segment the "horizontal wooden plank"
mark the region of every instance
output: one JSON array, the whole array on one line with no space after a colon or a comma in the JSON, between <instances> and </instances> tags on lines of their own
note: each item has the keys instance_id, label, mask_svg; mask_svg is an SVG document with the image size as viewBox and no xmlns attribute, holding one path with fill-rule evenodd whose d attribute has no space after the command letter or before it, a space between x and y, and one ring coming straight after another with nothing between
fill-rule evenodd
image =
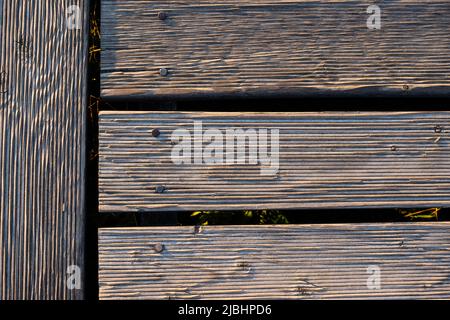
<instances>
[{"instance_id":1,"label":"horizontal wooden plank","mask_svg":"<svg viewBox=\"0 0 450 320\"><path fill-rule=\"evenodd\" d=\"M36 1L0 0L0 208L0 300L45 300L82 299L84 290L84 230L85 218L84 211L85 127L87 87L88 0L42 0ZM79 28L69 28L68 21L79 22Z\"/></svg>"},{"instance_id":2,"label":"horizontal wooden plank","mask_svg":"<svg viewBox=\"0 0 450 320\"><path fill-rule=\"evenodd\" d=\"M284 299L397 298L450 298L450 223L396 223L388 224L296 225L272 226L166 227L99 229L99 275L100 299L276 299ZM379 285L371 276L380 275Z\"/></svg>"},{"instance_id":3,"label":"horizontal wooden plank","mask_svg":"<svg viewBox=\"0 0 450 320\"><path fill-rule=\"evenodd\" d=\"M450 112L334 112L312 113L237 113L177 112L125 112L108 111L99 113L99 201L101 211L170 210L205 210L291 208L408 207L448 206L450 202L450 163L449 134ZM191 145L201 144L200 152L205 151L210 142L194 133L194 123L202 122L202 131L217 129L222 136L224 163L205 164L205 156L201 164L194 163L194 146L188 163L175 164L172 152L181 145L171 137L177 129L186 129L191 138ZM228 154L237 159L236 142L228 153L226 129L253 129L258 133L268 129L268 140L246 141L245 163L226 164ZM261 151L266 144L270 155L275 141L270 134L273 130L279 130L279 151L278 168L262 160ZM256 147L257 158L255 164L250 163L250 146ZM157 128L160 134L157 138L151 134ZM267 175L263 170L274 168Z\"/></svg>"},{"instance_id":4,"label":"horizontal wooden plank","mask_svg":"<svg viewBox=\"0 0 450 320\"><path fill-rule=\"evenodd\" d=\"M367 26L369 4L373 5L374 1L331 1L225 0L221 1L137 0L103 0L102 6L101 96L113 98L247 95L291 95L296 96L324 94L375 94L386 95L403 93L436 94L448 95L450 91L450 4L446 1L376 1L381 10L381 30L370 30ZM159 19L161 13L166 16L164 20Z\"/></svg>"}]
</instances>

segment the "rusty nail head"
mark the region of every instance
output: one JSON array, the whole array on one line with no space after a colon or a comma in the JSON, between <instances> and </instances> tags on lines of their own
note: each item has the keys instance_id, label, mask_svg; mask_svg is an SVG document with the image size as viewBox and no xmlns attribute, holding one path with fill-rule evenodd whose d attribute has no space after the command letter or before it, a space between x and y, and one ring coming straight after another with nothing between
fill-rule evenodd
<instances>
[{"instance_id":1,"label":"rusty nail head","mask_svg":"<svg viewBox=\"0 0 450 320\"><path fill-rule=\"evenodd\" d=\"M435 133L441 133L442 132L442 128L438 125L437 127L436 125L434 129Z\"/></svg>"},{"instance_id":2,"label":"rusty nail head","mask_svg":"<svg viewBox=\"0 0 450 320\"><path fill-rule=\"evenodd\" d=\"M152 135L153 137L157 137L161 134L160 133L159 129L153 129L152 131Z\"/></svg>"},{"instance_id":3,"label":"rusty nail head","mask_svg":"<svg viewBox=\"0 0 450 320\"><path fill-rule=\"evenodd\" d=\"M394 151L398 150L397 149L397 147L395 146L391 146L391 150Z\"/></svg>"},{"instance_id":4,"label":"rusty nail head","mask_svg":"<svg viewBox=\"0 0 450 320\"><path fill-rule=\"evenodd\" d=\"M405 84L404 86L403 84L403 89L405 90L409 90L409 86Z\"/></svg>"},{"instance_id":5,"label":"rusty nail head","mask_svg":"<svg viewBox=\"0 0 450 320\"><path fill-rule=\"evenodd\" d=\"M161 68L159 71L160 75L162 76L166 76L170 73L169 72L167 68Z\"/></svg>"},{"instance_id":6,"label":"rusty nail head","mask_svg":"<svg viewBox=\"0 0 450 320\"><path fill-rule=\"evenodd\" d=\"M164 186L160 185L159 184L156 188L156 193L163 193L166 189Z\"/></svg>"},{"instance_id":7,"label":"rusty nail head","mask_svg":"<svg viewBox=\"0 0 450 320\"><path fill-rule=\"evenodd\" d=\"M159 12L158 15L158 19L163 21L164 20L168 19L167 18L167 14L164 12Z\"/></svg>"},{"instance_id":8,"label":"rusty nail head","mask_svg":"<svg viewBox=\"0 0 450 320\"><path fill-rule=\"evenodd\" d=\"M164 250L164 245L160 243L158 243L154 245L154 248L155 252L160 253Z\"/></svg>"}]
</instances>

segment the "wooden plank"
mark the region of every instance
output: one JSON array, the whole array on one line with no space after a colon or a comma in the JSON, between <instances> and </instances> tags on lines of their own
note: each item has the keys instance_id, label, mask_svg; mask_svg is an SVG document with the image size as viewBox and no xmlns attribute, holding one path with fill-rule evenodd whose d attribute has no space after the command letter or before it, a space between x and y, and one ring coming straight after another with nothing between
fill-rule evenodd
<instances>
[{"instance_id":1,"label":"wooden plank","mask_svg":"<svg viewBox=\"0 0 450 320\"><path fill-rule=\"evenodd\" d=\"M6 0L1 2L2 13L0 59L0 68L3 73L0 118L0 300L19 299L78 299L83 297L83 283L78 291L76 281L70 283L76 287L71 290L67 285L70 275L76 275L69 266L79 266L83 279L84 251L84 212L85 124L87 59L87 0L54 0L26 1ZM78 6L80 29L69 29L66 19L78 13L67 9L73 5Z\"/></svg>"},{"instance_id":2,"label":"wooden plank","mask_svg":"<svg viewBox=\"0 0 450 320\"><path fill-rule=\"evenodd\" d=\"M134 1L103 0L102 7L101 95L108 98L218 96L231 95L254 96L279 94L297 96L324 94L364 95L432 94L449 96L450 74L450 36L448 26L450 22L450 3L442 0L416 0L376 1L381 10L381 30L370 30L367 26L368 15L367 10L373 1L238 0L210 1L206 0L184 1L176 0ZM168 69L168 76L162 76L159 69ZM165 21L158 18L159 12L166 15Z\"/></svg>"},{"instance_id":3,"label":"wooden plank","mask_svg":"<svg viewBox=\"0 0 450 320\"><path fill-rule=\"evenodd\" d=\"M99 229L99 271L100 299L309 299L412 298L450 298L450 250L450 223L396 223L386 224L301 225L268 226L166 227ZM372 277L374 269L380 276L379 288Z\"/></svg>"},{"instance_id":4,"label":"wooden plank","mask_svg":"<svg viewBox=\"0 0 450 320\"><path fill-rule=\"evenodd\" d=\"M99 202L101 211L172 210L200 210L310 208L419 207L448 206L450 202L450 150L448 145L450 112L353 112L283 113L132 112L105 111L100 113L99 126ZM217 129L222 136L223 163L205 164L206 160L200 158L200 164L194 163L194 148L191 149L190 163L175 164L171 151L180 146L179 142L171 139L176 129L186 129L190 135L192 147L195 141L203 146L201 153L210 142L194 133L195 122L202 122L202 131ZM267 128L268 142L262 140L246 141L245 163L227 164L227 129L253 129L258 133ZM249 145L257 146L256 155L267 144L269 155L276 140L271 140L271 130L279 130L279 167L264 162L260 153L254 164L249 161ZM230 153L235 159L238 149L234 143ZM159 137L151 136L154 129L159 129ZM266 175L262 169L276 169Z\"/></svg>"}]
</instances>

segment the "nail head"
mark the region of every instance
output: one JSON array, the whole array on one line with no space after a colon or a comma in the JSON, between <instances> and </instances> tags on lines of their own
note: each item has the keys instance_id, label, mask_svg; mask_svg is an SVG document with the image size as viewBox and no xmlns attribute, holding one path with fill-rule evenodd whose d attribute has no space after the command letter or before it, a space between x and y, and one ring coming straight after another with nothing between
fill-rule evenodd
<instances>
[{"instance_id":1,"label":"nail head","mask_svg":"<svg viewBox=\"0 0 450 320\"><path fill-rule=\"evenodd\" d=\"M170 73L169 72L167 68L161 68L159 71L160 75L162 76L166 76Z\"/></svg>"},{"instance_id":2,"label":"nail head","mask_svg":"<svg viewBox=\"0 0 450 320\"><path fill-rule=\"evenodd\" d=\"M163 21L164 20L168 19L167 18L167 14L164 12L159 12L158 15L158 19Z\"/></svg>"},{"instance_id":3,"label":"nail head","mask_svg":"<svg viewBox=\"0 0 450 320\"><path fill-rule=\"evenodd\" d=\"M166 189L164 186L160 185L158 185L155 190L157 194L158 193L163 193Z\"/></svg>"},{"instance_id":4,"label":"nail head","mask_svg":"<svg viewBox=\"0 0 450 320\"><path fill-rule=\"evenodd\" d=\"M158 137L160 134L160 130L158 129L153 129L152 132L152 136L154 137Z\"/></svg>"},{"instance_id":5,"label":"nail head","mask_svg":"<svg viewBox=\"0 0 450 320\"><path fill-rule=\"evenodd\" d=\"M435 126L434 130L436 134L437 133L441 133L442 132L442 128L439 126Z\"/></svg>"},{"instance_id":6,"label":"nail head","mask_svg":"<svg viewBox=\"0 0 450 320\"><path fill-rule=\"evenodd\" d=\"M156 253L161 253L164 249L164 245L160 243L154 245L154 249Z\"/></svg>"}]
</instances>

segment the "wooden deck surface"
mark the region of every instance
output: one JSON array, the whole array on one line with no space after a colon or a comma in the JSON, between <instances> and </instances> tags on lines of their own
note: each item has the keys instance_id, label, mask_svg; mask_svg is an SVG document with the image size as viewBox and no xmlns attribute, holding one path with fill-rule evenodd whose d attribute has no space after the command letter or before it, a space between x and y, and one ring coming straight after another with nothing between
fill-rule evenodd
<instances>
[{"instance_id":1,"label":"wooden deck surface","mask_svg":"<svg viewBox=\"0 0 450 320\"><path fill-rule=\"evenodd\" d=\"M72 264L81 268L81 281L84 275L84 189L86 104L87 50L87 0L37 1L0 0L0 20L1 24L0 49L1 68L0 145L0 300L17 299L78 299L83 297L83 287L79 290L72 290L67 287ZM68 30L66 21L70 5L80 6L81 30Z\"/></svg>"},{"instance_id":2,"label":"wooden deck surface","mask_svg":"<svg viewBox=\"0 0 450 320\"><path fill-rule=\"evenodd\" d=\"M448 1L431 1L409 0L376 2L381 10L381 30L371 30L367 27L368 7L375 3L364 1L246 0L196 1L162 0L150 1L138 0L121 1L115 0L102 0L102 20L101 93L103 97L112 98L210 96L287 95L295 96L329 94L405 94L450 95L450 38L447 33L450 22L450 5Z\"/></svg>"},{"instance_id":3,"label":"wooden deck surface","mask_svg":"<svg viewBox=\"0 0 450 320\"><path fill-rule=\"evenodd\" d=\"M100 211L146 211L253 209L399 207L431 207L448 206L450 202L450 155L448 129L450 122L450 112L334 112L312 113L134 112L106 111L100 113L99 126L99 195ZM274 167L263 163L259 157L254 164L249 163L249 145L257 145L247 140L245 164L226 164L226 129L279 129L279 169L271 175L262 175L262 169ZM194 164L194 142L206 147L211 141L194 137L194 121L203 123L202 131L217 129L223 134L224 163ZM175 164L172 157L174 146L171 136L178 129L188 130L191 135L191 163ZM152 134L155 128L161 134L155 138ZM268 142L268 155L271 151L272 142ZM259 146L264 144L258 139Z\"/></svg>"},{"instance_id":4,"label":"wooden deck surface","mask_svg":"<svg viewBox=\"0 0 450 320\"><path fill-rule=\"evenodd\" d=\"M99 229L99 271L100 299L322 299L363 299L450 298L450 223L396 223L390 224L250 226L168 227ZM380 274L380 286L369 276Z\"/></svg>"},{"instance_id":5,"label":"wooden deck surface","mask_svg":"<svg viewBox=\"0 0 450 320\"><path fill-rule=\"evenodd\" d=\"M173 112L104 111L100 113L99 160L99 208L101 212L338 208L446 207L450 206L450 155L449 142L450 112L311 112L307 113ZM401 0L381 2L381 30L367 29L367 1L281 0L154 0L102 0L101 96L110 99L212 97L295 97L331 95L407 95L450 96L450 2ZM89 0L0 0L0 300L21 299L83 299L85 291L85 161ZM99 230L99 282L101 299L213 299L438 298L450 298L450 222L313 225L107 228ZM177 129L192 130L196 121L207 129L277 129L280 134L280 166L273 175L261 175L262 164L174 164L171 155L175 143L169 137ZM367 284L374 269L380 271L380 288L370 288ZM69 288L70 277L79 267L81 288ZM79 7L79 28L70 29L68 19L76 14Z\"/></svg>"}]
</instances>

